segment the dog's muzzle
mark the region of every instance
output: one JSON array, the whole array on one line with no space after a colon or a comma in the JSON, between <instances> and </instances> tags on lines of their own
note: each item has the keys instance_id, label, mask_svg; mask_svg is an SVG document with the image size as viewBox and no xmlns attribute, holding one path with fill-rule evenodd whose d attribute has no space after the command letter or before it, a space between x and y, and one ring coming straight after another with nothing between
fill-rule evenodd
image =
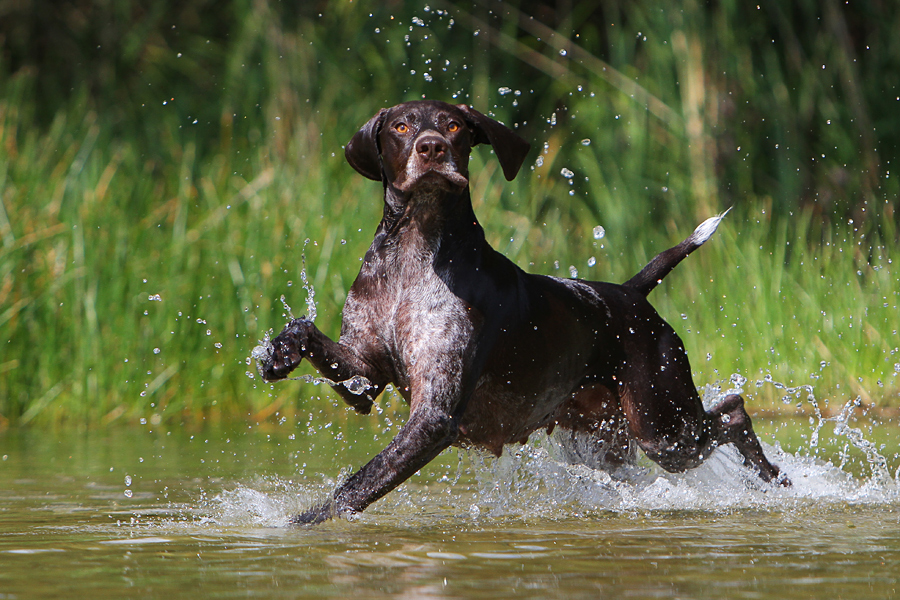
<instances>
[{"instance_id":1,"label":"dog's muzzle","mask_svg":"<svg viewBox=\"0 0 900 600\"><path fill-rule=\"evenodd\" d=\"M465 188L468 184L468 179L458 172L458 167L453 158L449 141L436 132L431 131L420 134L413 143L407 162L403 180L394 182L395 187L404 192L410 191L426 178L429 184L439 187L446 187ZM427 177L432 174L438 177Z\"/></svg>"}]
</instances>

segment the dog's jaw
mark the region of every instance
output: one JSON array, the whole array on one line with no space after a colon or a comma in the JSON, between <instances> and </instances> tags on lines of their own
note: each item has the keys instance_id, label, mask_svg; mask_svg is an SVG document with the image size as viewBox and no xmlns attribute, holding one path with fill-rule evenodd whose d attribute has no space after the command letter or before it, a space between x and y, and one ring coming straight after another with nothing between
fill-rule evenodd
<instances>
[{"instance_id":1,"label":"dog's jaw","mask_svg":"<svg viewBox=\"0 0 900 600\"><path fill-rule=\"evenodd\" d=\"M454 193L459 193L468 187L468 179L453 168L449 167L437 166L439 167L428 167L421 169L409 169L410 175L398 181L393 181L393 186L399 191L405 194L416 194L422 192L429 194L435 191L444 191ZM409 162L413 162L413 156Z\"/></svg>"}]
</instances>

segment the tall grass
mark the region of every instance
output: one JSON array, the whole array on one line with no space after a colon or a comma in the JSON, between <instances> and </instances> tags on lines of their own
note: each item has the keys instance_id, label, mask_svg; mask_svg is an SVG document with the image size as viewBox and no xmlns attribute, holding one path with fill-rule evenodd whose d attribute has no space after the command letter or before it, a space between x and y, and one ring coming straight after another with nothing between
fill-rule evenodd
<instances>
[{"instance_id":1,"label":"tall grass","mask_svg":"<svg viewBox=\"0 0 900 600\"><path fill-rule=\"evenodd\" d=\"M865 228L844 219L827 221L816 204L788 208L753 189L753 171L730 166L721 174L698 149L716 145L708 103L691 94L713 91L689 56L711 23L675 23L654 11L630 13L630 27L643 27L657 46L651 54L631 41L634 32L607 31L623 44L607 64L562 57L547 35L542 48L532 48L512 20L476 13L383 7L370 14L336 1L322 17L304 18L289 26L263 2L249 5L226 53L215 85L195 95L165 91L165 65L199 59L174 47L161 48L149 91L135 86L133 103L111 116L84 88L62 103L47 126L34 111L37 75L29 70L3 76L0 106L0 424L202 421L237 416L256 418L317 409L325 389L296 383L263 385L245 360L258 339L287 320L281 294L298 315L306 311L300 259L304 253L322 330L337 336L341 306L381 214L380 185L357 176L342 159L342 145L379 107L424 95L472 104L519 128L536 149L516 181L505 183L488 148L476 149L471 167L475 207L492 244L528 271L616 281L626 280L653 255L685 237L702 218L735 204L716 237L675 271L650 299L684 337L699 384L728 379L733 372L795 386L814 382L820 394L841 401L859 395L876 405L898 405L898 286L892 263L897 238L890 211L874 209L890 197L894 179L883 179L883 197L871 204ZM523 57L550 73L527 87L517 85ZM781 407L778 387L748 388L758 405ZM741 149L751 162L771 159L770 150L750 144ZM697 87L689 95L678 84L690 78ZM641 66L648 55L669 61ZM591 232L600 224L607 233L597 240ZM634 88L634 73L648 76Z\"/></svg>"}]
</instances>

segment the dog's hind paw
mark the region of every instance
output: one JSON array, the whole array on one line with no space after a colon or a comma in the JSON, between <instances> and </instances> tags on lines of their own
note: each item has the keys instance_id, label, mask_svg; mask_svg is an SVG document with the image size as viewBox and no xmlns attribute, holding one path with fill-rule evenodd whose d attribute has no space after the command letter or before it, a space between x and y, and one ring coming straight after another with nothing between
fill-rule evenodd
<instances>
[{"instance_id":1,"label":"dog's hind paw","mask_svg":"<svg viewBox=\"0 0 900 600\"><path fill-rule=\"evenodd\" d=\"M783 487L792 487L793 485L791 480L784 471L780 471L774 479L774 483Z\"/></svg>"}]
</instances>

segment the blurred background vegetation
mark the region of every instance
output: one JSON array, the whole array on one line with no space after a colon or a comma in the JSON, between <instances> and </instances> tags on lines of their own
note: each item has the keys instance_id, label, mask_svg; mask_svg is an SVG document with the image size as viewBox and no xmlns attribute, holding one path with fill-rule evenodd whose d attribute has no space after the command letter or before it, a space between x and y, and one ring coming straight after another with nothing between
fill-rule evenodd
<instances>
[{"instance_id":1,"label":"blurred background vegetation","mask_svg":"<svg viewBox=\"0 0 900 600\"><path fill-rule=\"evenodd\" d=\"M622 282L657 252L684 238L700 220L734 206L715 239L686 263L650 299L684 337L698 384L732 386L734 372L750 380L744 390L757 408L792 409L807 398L806 384L833 407L857 399L877 407L900 406L897 249L898 144L900 130L900 4L885 1L685 2L671 8L646 0L461 2L319 0L299 2L180 0L0 0L0 427L16 424L147 422L183 423L230 418L270 419L312 409L327 392L310 384L262 385L246 357L267 329L280 330L288 314L279 297L303 314L308 296L301 283L301 254L317 301L319 327L336 337L343 300L380 216L380 185L360 178L342 159L342 145L378 108L421 97L466 102L516 128L534 147L517 181L505 183L487 149L475 151L472 168L476 210L493 245L529 271Z\"/></svg>"}]
</instances>

